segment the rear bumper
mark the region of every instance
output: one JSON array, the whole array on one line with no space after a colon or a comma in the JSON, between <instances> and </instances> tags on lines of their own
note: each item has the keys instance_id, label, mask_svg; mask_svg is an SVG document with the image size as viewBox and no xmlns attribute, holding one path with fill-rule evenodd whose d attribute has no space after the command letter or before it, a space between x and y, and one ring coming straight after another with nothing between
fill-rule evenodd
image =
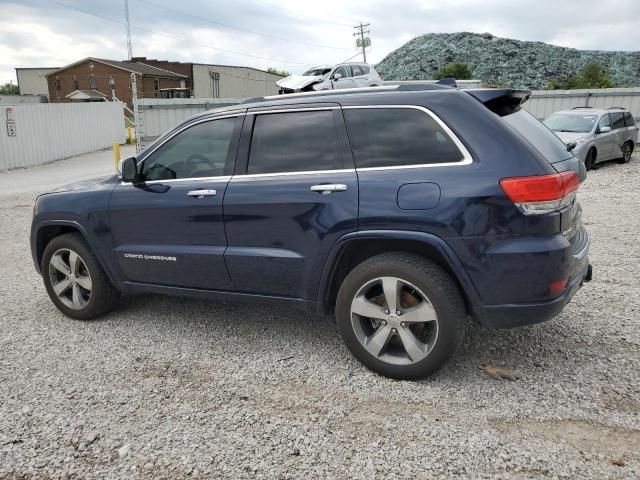
<instances>
[{"instance_id":1,"label":"rear bumper","mask_svg":"<svg viewBox=\"0 0 640 480\"><path fill-rule=\"evenodd\" d=\"M550 301L538 303L493 305L484 307L484 319L483 324L489 328L500 329L513 328L547 321L557 316L580 288L584 282L589 282L592 277L592 265L587 261L575 276L562 294L556 298Z\"/></svg>"}]
</instances>

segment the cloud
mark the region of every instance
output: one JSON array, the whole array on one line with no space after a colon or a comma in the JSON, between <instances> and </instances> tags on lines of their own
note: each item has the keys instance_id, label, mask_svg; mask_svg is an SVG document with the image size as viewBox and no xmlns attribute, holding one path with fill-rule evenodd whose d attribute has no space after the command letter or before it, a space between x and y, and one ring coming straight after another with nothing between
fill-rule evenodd
<instances>
[{"instance_id":1,"label":"cloud","mask_svg":"<svg viewBox=\"0 0 640 480\"><path fill-rule=\"evenodd\" d=\"M546 0L451 0L444 5L437 0L405 0L401 3L389 0L301 2L293 0L184 0L177 2L166 0L129 0L133 39L134 55L175 60L242 65L264 68L271 66L299 73L308 65L343 61L357 54L351 26L360 20L371 23L372 51L367 55L370 61L377 62L410 39L423 33L464 31L490 32L498 36L551 43L580 49L635 50L640 43L640 8L635 0L569 0L562 2ZM0 0L0 84L15 78L14 67L61 66L88 56L121 59L127 58L122 1L108 2L89 0ZM63 3L105 18L98 18L58 4Z\"/></svg>"}]
</instances>

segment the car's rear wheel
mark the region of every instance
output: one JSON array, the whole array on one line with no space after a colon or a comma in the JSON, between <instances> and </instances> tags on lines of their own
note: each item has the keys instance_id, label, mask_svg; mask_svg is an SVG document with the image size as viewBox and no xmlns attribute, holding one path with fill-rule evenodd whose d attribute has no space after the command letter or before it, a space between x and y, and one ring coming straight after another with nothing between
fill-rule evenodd
<instances>
[{"instance_id":1,"label":"car's rear wheel","mask_svg":"<svg viewBox=\"0 0 640 480\"><path fill-rule=\"evenodd\" d=\"M587 171L591 170L595 168L596 152L592 147L588 152L585 159L585 166Z\"/></svg>"},{"instance_id":2,"label":"car's rear wheel","mask_svg":"<svg viewBox=\"0 0 640 480\"><path fill-rule=\"evenodd\" d=\"M622 150L622 157L617 161L620 163L629 163L631 160L633 149L633 144L630 142L626 142L623 146L621 150Z\"/></svg>"},{"instance_id":3,"label":"car's rear wheel","mask_svg":"<svg viewBox=\"0 0 640 480\"><path fill-rule=\"evenodd\" d=\"M93 319L113 309L117 303L120 294L112 285L92 251L79 234L66 234L55 238L46 246L42 260L42 274L45 286L49 296L58 309L71 318L83 320Z\"/></svg>"},{"instance_id":4,"label":"car's rear wheel","mask_svg":"<svg viewBox=\"0 0 640 480\"><path fill-rule=\"evenodd\" d=\"M339 290L336 306L336 316L339 330L347 346L354 356L369 369L388 377L400 379L415 379L427 376L439 369L451 356L462 342L465 316L464 302L456 284L446 272L436 264L420 256L402 253L386 253L371 258L356 267L347 275Z\"/></svg>"}]
</instances>

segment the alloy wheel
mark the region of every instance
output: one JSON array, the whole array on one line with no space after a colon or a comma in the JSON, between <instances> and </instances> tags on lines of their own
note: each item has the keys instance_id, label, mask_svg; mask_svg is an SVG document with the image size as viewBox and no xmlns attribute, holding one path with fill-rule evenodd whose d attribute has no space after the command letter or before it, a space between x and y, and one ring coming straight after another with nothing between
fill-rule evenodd
<instances>
[{"instance_id":1,"label":"alloy wheel","mask_svg":"<svg viewBox=\"0 0 640 480\"><path fill-rule=\"evenodd\" d=\"M623 159L625 163L626 163L630 162L631 158L632 152L631 146L627 143L623 148Z\"/></svg>"},{"instance_id":2,"label":"alloy wheel","mask_svg":"<svg viewBox=\"0 0 640 480\"><path fill-rule=\"evenodd\" d=\"M384 362L395 365L409 365L421 361L430 354L437 340L438 334L438 319L436 311L427 296L410 282L396 277L379 277L368 282L359 289L351 302L351 325L359 342L371 355Z\"/></svg>"},{"instance_id":3,"label":"alloy wheel","mask_svg":"<svg viewBox=\"0 0 640 480\"><path fill-rule=\"evenodd\" d=\"M86 307L90 299L92 291L92 281L90 273L83 259L74 250L64 248L56 251L52 256L49 262L49 279L54 293L61 302L70 309L76 310L80 310Z\"/></svg>"}]
</instances>

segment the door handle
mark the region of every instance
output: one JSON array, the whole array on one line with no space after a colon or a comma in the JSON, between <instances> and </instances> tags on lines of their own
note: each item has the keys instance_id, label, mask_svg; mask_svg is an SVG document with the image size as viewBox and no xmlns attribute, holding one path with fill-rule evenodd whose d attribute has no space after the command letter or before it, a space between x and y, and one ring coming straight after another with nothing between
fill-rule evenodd
<instances>
[{"instance_id":1,"label":"door handle","mask_svg":"<svg viewBox=\"0 0 640 480\"><path fill-rule=\"evenodd\" d=\"M314 185L310 187L310 190L316 192L326 195L330 194L334 192L341 192L347 190L347 185L343 184L322 184L318 185Z\"/></svg>"},{"instance_id":2,"label":"door handle","mask_svg":"<svg viewBox=\"0 0 640 480\"><path fill-rule=\"evenodd\" d=\"M217 193L216 190L206 189L199 189L197 190L192 190L187 193L187 196L199 198L202 198L212 196L216 196Z\"/></svg>"}]
</instances>

